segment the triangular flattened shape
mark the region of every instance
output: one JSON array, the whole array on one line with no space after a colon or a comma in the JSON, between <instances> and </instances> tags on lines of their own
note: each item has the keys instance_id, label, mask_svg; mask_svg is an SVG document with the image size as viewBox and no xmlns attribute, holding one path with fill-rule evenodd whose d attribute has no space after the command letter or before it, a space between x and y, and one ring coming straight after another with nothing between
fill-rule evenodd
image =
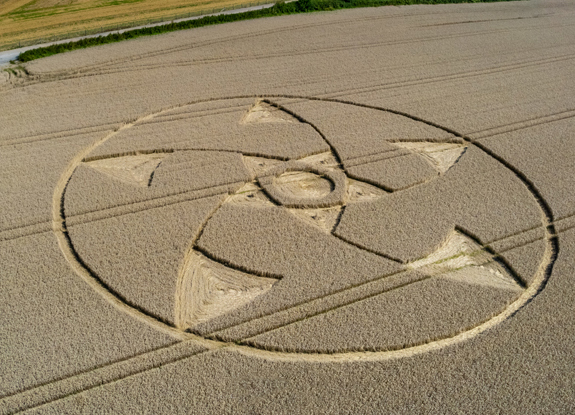
<instances>
[{"instance_id":1,"label":"triangular flattened shape","mask_svg":"<svg viewBox=\"0 0 575 415\"><path fill-rule=\"evenodd\" d=\"M242 159L246 167L251 174L253 178L257 177L262 174L281 163L284 161L269 158L261 157L243 156Z\"/></svg>"},{"instance_id":2,"label":"triangular flattened shape","mask_svg":"<svg viewBox=\"0 0 575 415\"><path fill-rule=\"evenodd\" d=\"M307 156L297 160L307 165L313 166L319 168L330 170L341 170L340 165L336 158L332 152L326 152L318 154Z\"/></svg>"},{"instance_id":3,"label":"triangular flattened shape","mask_svg":"<svg viewBox=\"0 0 575 415\"><path fill-rule=\"evenodd\" d=\"M281 192L292 197L299 198L322 198L328 195L333 189L333 183L329 180L315 173L303 171L288 171L278 176L273 179L273 185Z\"/></svg>"},{"instance_id":4,"label":"triangular flattened shape","mask_svg":"<svg viewBox=\"0 0 575 415\"><path fill-rule=\"evenodd\" d=\"M473 285L485 286L505 290L520 292L522 289L517 283L508 276L505 275L504 268L496 262L492 262L479 266L471 266L443 274L439 277L446 279L457 281Z\"/></svg>"},{"instance_id":5,"label":"triangular flattened shape","mask_svg":"<svg viewBox=\"0 0 575 415\"><path fill-rule=\"evenodd\" d=\"M261 277L249 274L230 268L211 260L200 253L195 251L191 251L185 265L183 278L178 288L176 311L176 325L181 329L186 329L224 314L252 301L257 297L269 291L278 280L270 278Z\"/></svg>"},{"instance_id":6,"label":"triangular flattened shape","mask_svg":"<svg viewBox=\"0 0 575 415\"><path fill-rule=\"evenodd\" d=\"M256 207L271 207L275 206L273 202L269 198L265 192L263 192L259 186L252 182L248 182L233 194L226 199L225 203L244 205L248 205Z\"/></svg>"},{"instance_id":7,"label":"triangular flattened shape","mask_svg":"<svg viewBox=\"0 0 575 415\"><path fill-rule=\"evenodd\" d=\"M151 154L144 154L109 158L86 162L85 164L90 167L114 179L136 186L145 187L149 186L151 177L153 173L161 162L169 154L163 153L153 153Z\"/></svg>"},{"instance_id":8,"label":"triangular flattened shape","mask_svg":"<svg viewBox=\"0 0 575 415\"><path fill-rule=\"evenodd\" d=\"M425 258L409 263L408 267L435 277L454 280L474 285L488 286L501 289L521 292L522 288L508 269L495 260L494 256L470 237L458 231L454 231L440 248Z\"/></svg>"},{"instance_id":9,"label":"triangular flattened shape","mask_svg":"<svg viewBox=\"0 0 575 415\"><path fill-rule=\"evenodd\" d=\"M244 125L262 123L273 123L300 122L290 114L278 108L271 105L264 101L261 100L256 102L240 120L240 124Z\"/></svg>"},{"instance_id":10,"label":"triangular flattened shape","mask_svg":"<svg viewBox=\"0 0 575 415\"><path fill-rule=\"evenodd\" d=\"M321 209L287 209L293 214L307 223L312 225L327 233L332 233L339 219L342 210L342 206L334 206L336 207Z\"/></svg>"},{"instance_id":11,"label":"triangular flattened shape","mask_svg":"<svg viewBox=\"0 0 575 415\"><path fill-rule=\"evenodd\" d=\"M442 174L446 172L456 163L466 150L467 146L463 144L455 143L444 143L420 141L413 142L395 142L394 145L398 147L410 150L423 156L437 170Z\"/></svg>"},{"instance_id":12,"label":"triangular flattened shape","mask_svg":"<svg viewBox=\"0 0 575 415\"><path fill-rule=\"evenodd\" d=\"M347 183L346 200L348 203L366 201L376 199L384 196L388 193L384 190L372 185L365 182L352 179L347 179Z\"/></svg>"}]
</instances>

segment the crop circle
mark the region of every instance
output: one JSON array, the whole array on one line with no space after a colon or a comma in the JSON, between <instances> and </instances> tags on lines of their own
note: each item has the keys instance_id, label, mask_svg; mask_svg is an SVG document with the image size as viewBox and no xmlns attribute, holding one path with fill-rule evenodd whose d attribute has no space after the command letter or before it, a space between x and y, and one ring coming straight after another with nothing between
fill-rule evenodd
<instances>
[{"instance_id":1,"label":"crop circle","mask_svg":"<svg viewBox=\"0 0 575 415\"><path fill-rule=\"evenodd\" d=\"M382 359L424 352L468 339L511 317L543 288L554 261L553 237L548 233L545 202L524 177L500 158L449 129L394 111L339 101L300 97L274 97L265 100L241 97L186 104L149 115L119 129L83 151L71 162L54 194L54 230L65 256L83 279L117 307L169 333L203 342L209 347L232 347L244 352L299 360ZM527 280L518 276L513 265L481 238L465 229L476 213L447 215L454 224L449 233L434 232L433 252L426 247L400 258L369 232L381 225L358 224L365 234L353 230L354 215L380 223L385 217L365 214L361 209L370 206L383 209L409 191L417 196L433 186L442 189L457 183L457 174L466 174L466 159L492 165L525 196L543 219L539 227L546 237L539 266ZM107 245L93 229L97 220L111 236L120 227L113 211L136 211L141 206L156 212L179 203L178 196L191 192L175 185L182 165L195 167L210 157L228 164L212 175L244 177L234 163L242 159L250 176L229 184L222 180L191 190L219 201L209 209L186 243L187 249L177 268L174 318L161 314L167 307L158 296L137 296L116 281L122 279L122 268L109 257L100 259L90 253L93 246ZM418 131L413 125L437 130L444 139L381 138L390 149L377 154L347 154L342 144L321 128L323 120L310 109L311 116L291 109L289 99L304 101L310 108L324 106L346 112L347 108L399 120L408 131ZM240 140L210 148L182 140L167 145L152 134L155 122L169 122L175 115L192 113L196 105L228 104L241 116L230 128L246 141L245 148L233 148ZM393 306L403 304L424 285L438 292L438 303L450 301L451 290L473 297L480 291L486 300L468 317L446 321L446 316L458 314L440 304L429 312L442 317L425 332L402 309L393 315ZM113 189L134 188L133 194L122 195L128 201L110 200L105 208L88 211L71 204L77 196L74 191L110 183L109 196L114 197ZM248 132L260 129L269 135L274 128L274 110L282 113L276 117L278 133L292 127L301 132L301 144L282 150L260 148L249 140ZM387 327L389 339L378 334L379 311L389 312L389 321L406 322L404 327ZM287 173L295 173L301 192L282 189L277 180ZM331 327L334 321L344 323L324 339L313 339L318 327ZM307 269L315 279L308 287L300 287L305 275L289 273ZM286 281L299 281L292 300L285 293ZM266 239L275 223L287 236ZM426 306L428 298L422 293L421 304L410 305L414 311ZM315 253L335 249L323 262ZM430 172L423 179L418 176L422 162ZM411 167L394 177L399 162ZM419 202L415 203L396 215L408 214ZM252 227L261 216L262 230ZM348 139L356 141L363 131L358 131ZM150 131L150 138L146 141L140 131ZM316 242L307 248L305 237ZM349 273L351 283L339 276ZM129 237L136 240L139 235L134 230ZM345 337L356 330L357 338ZM294 268L287 267L289 254ZM233 234L226 242L221 235ZM148 199L137 199L148 191ZM405 334L412 323L414 332ZM323 284L321 278L334 278Z\"/></svg>"}]
</instances>

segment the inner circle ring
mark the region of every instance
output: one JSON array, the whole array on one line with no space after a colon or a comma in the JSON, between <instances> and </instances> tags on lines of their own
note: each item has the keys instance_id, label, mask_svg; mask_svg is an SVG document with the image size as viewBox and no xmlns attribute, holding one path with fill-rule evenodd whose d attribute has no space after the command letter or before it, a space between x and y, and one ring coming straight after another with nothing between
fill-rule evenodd
<instances>
[{"instance_id":1,"label":"inner circle ring","mask_svg":"<svg viewBox=\"0 0 575 415\"><path fill-rule=\"evenodd\" d=\"M271 170L266 176L258 178L258 181L270 197L278 203L289 208L291 207L296 208L300 207L309 208L323 208L330 207L342 202L345 194L345 188L346 180L345 175L341 172L309 166L297 161L285 163L277 168ZM288 195L280 191L275 185L274 179L285 173L294 171L308 172L325 177L333 184L334 188L331 192L324 196L319 198L299 198Z\"/></svg>"}]
</instances>

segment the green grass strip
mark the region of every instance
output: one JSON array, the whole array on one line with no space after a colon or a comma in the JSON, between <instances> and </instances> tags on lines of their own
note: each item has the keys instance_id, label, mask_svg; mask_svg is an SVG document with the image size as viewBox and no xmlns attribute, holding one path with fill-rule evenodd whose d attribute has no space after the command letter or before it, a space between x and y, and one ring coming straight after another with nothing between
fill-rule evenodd
<instances>
[{"instance_id":1,"label":"green grass strip","mask_svg":"<svg viewBox=\"0 0 575 415\"><path fill-rule=\"evenodd\" d=\"M309 12L364 7L373 7L389 5L428 4L473 3L487 2L508 1L514 0L299 0L295 2L285 3L279 2L269 8L233 14L210 16L206 16L200 19L190 20L151 27L129 30L119 33L90 38L33 49L21 53L18 58L21 63L57 54L98 45L107 44L140 37L205 26L237 21L266 17Z\"/></svg>"}]
</instances>

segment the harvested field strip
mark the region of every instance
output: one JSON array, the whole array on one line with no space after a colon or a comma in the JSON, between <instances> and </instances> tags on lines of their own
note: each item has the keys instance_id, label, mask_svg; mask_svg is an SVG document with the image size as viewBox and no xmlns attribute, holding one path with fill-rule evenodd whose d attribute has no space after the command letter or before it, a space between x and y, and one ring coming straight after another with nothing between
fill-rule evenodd
<instances>
[{"instance_id":1,"label":"harvested field strip","mask_svg":"<svg viewBox=\"0 0 575 415\"><path fill-rule=\"evenodd\" d=\"M2 28L0 32L0 47L6 49L42 43L50 41L72 38L155 23L165 24L170 21L189 18L247 7L251 7L267 3L261 0L250 3L242 3L238 0L196 1L191 3L181 0L171 0L162 2L155 0L147 1L137 0L105 2L94 0L82 1L71 0L67 5L54 5L54 1L30 2L24 6L0 13Z\"/></svg>"},{"instance_id":2,"label":"harvested field strip","mask_svg":"<svg viewBox=\"0 0 575 415\"><path fill-rule=\"evenodd\" d=\"M61 37L63 31L70 31L70 22L83 29L70 34L69 38L86 33L86 29L91 33L100 28L105 21L105 27L101 30L110 30L110 28L137 26L147 22L151 19L156 21L160 18L168 21L176 19L209 12L219 8L230 9L249 5L240 3L236 0L232 1L220 1L217 3L185 5L172 2L170 6L163 3L160 8L153 8L158 4L148 2L144 5L133 6L126 4L114 5L113 9L99 6L95 8L84 2L84 7L77 9L80 5L60 6L34 9L34 6L28 7L24 6L17 9L7 8L3 14L6 19L13 19L5 24L5 30L12 30L9 34L5 32L3 36L8 41L12 40L27 41L30 36L25 39L17 35L29 35L34 32L35 37L53 35ZM134 10L137 10L140 16L138 20L134 20ZM19 23L15 31L10 25L15 23L14 18ZM31 23L33 23L35 31L31 33ZM179 11L177 15L173 15L173 10ZM47 21L46 17L50 17L50 21ZM53 18L57 19L55 24ZM72 18L67 17L73 14ZM182 14L182 10L187 12Z\"/></svg>"},{"instance_id":3,"label":"harvested field strip","mask_svg":"<svg viewBox=\"0 0 575 415\"><path fill-rule=\"evenodd\" d=\"M297 218L264 222L254 208L253 223L240 214L225 222L214 214L202 237L215 234L213 249L219 258L261 272L276 272L285 276L265 297L198 325L186 326L224 341L207 341L191 334L181 342L140 314L138 307L179 326L149 305L166 304L169 313L177 297L172 290L187 247L212 205L205 210L191 226L183 204L81 225L83 220L126 210L136 201L147 210L146 198L153 195L157 204L210 191L206 184L235 181L221 179L201 160L196 177L180 177L163 163L150 189L131 188L92 171L79 160L68 187L66 211L52 217L54 188L65 183L71 159L109 132L3 148L7 214L1 226L0 239L25 233L32 236L0 244L5 264L6 362L0 413L31 409L33 413L218 412L301 412L318 406L345 412L409 412L441 406L447 412L470 412L487 406L543 414L571 402L561 387L575 370L571 340L575 335L570 308L575 292L571 283L575 243L571 155L573 117L476 142L470 131L487 130L570 110L570 59L505 72L341 97L350 101L394 108L454 129L468 151L447 175L417 189L391 195L373 192L383 209L366 209L355 216L348 203L349 238L407 261L422 259L453 225L468 229L507 262L528 287L517 296L481 286L480 273L460 267L449 279L468 278L477 285L454 288L449 281L432 278L366 299L359 299L401 280L398 265L380 269L374 254L361 261L353 251L322 249L309 261L318 230L292 232L303 222ZM554 12L539 23L569 21L560 7L575 9L567 0L557 0L533 8L526 2L492 5L429 7L446 15L359 24L356 28L332 26L303 33L234 42L138 61L137 66L164 58L180 67L121 74L119 66L131 67L129 60L114 67L119 74L41 84L43 71L85 65L199 40L296 22L324 22L334 18L398 13L408 8L382 8L264 20L176 34L73 53L30 63L30 80L39 84L23 89L24 79L11 79L4 117L4 139L115 121L125 121L169 107L176 108L137 122L151 125L126 131L85 157L172 146L175 141L205 137L206 144L267 152L269 143L242 126L226 107L213 113L226 121L192 114L193 121L154 124L164 119L186 120L184 102L243 94L301 94L315 97L407 79L427 78L570 53L575 48L561 44L575 35L575 28L504 33L403 46L329 52L317 55L261 59L186 67L182 60L232 55L284 51L306 44L331 46L421 36L418 25ZM410 137L428 129L384 122L389 116L318 101L292 107L285 96L277 101L313 122L342 154L387 158L388 136ZM58 246L59 221L65 214L72 245L95 275L79 275ZM465 24L427 31L430 35L531 25L536 19L524 21ZM89 281L96 276L137 307L121 307ZM280 154L297 140L268 128ZM227 207L264 193L248 186ZM366 240L375 234L401 249L388 251ZM367 281L371 283L333 298L321 296ZM354 191L356 181L349 179L348 188L369 200L371 185ZM147 282L168 280L166 294ZM337 275L339 258L354 265ZM397 158L408 173L414 170L405 158ZM191 348L196 340L215 353ZM250 247L271 246L267 256ZM384 163L371 169L387 177ZM157 303L138 297L146 289ZM481 151L482 146L500 157L497 161ZM464 263L456 253L445 262ZM497 394L492 391L510 385L509 393ZM213 162L225 170L234 164ZM386 75L386 64L399 67ZM204 191L180 193L196 186ZM362 266L374 271L365 276Z\"/></svg>"},{"instance_id":4,"label":"harvested field strip","mask_svg":"<svg viewBox=\"0 0 575 415\"><path fill-rule=\"evenodd\" d=\"M427 16L436 14L440 15L444 12L431 12L427 12L415 13L414 12L399 14L395 14L391 16L373 16L349 19L320 23L304 24L294 25L288 28L281 29L281 28L271 31L254 32L254 35L248 35L248 37L252 37L265 34L264 32L273 33L299 30L311 27L330 26L345 23L354 22L354 23L378 20L384 20L395 19L405 17L421 16L423 15ZM161 55L177 51L190 49L196 47L196 45L192 46L178 46L171 48L165 49L159 52L149 53L141 55L140 58L144 58L158 55L159 53ZM237 37L231 37L229 38L221 38L218 40L210 42L211 45L219 43L223 41L235 39ZM239 36L237 38L243 38L246 36ZM99 66L102 64L97 64L95 66ZM136 57L129 59L132 60Z\"/></svg>"},{"instance_id":5,"label":"harvested field strip","mask_svg":"<svg viewBox=\"0 0 575 415\"><path fill-rule=\"evenodd\" d=\"M364 88L365 89L359 88L354 88L353 90L349 90L335 93L335 92L323 94L321 95L327 97L329 96L334 97L347 95L349 93L368 91ZM45 76L47 75L44 75L37 79L33 81L29 81L25 84L28 85L39 82L39 81L41 77L45 83L50 78ZM82 75L73 75L69 76L64 76L64 78L73 78L82 77ZM427 82L425 81L420 80L418 81L408 81L410 82L414 82L418 83L423 82ZM432 83L433 82L437 82L437 78L431 78ZM403 83L398 83L396 82L392 84L396 84L398 86L403 85ZM497 68L492 68L487 71L490 71L497 70ZM188 46L184 47L188 49L196 46L195 45L191 47ZM120 72L124 72L130 69L124 69ZM146 55L143 55L142 58L146 58ZM101 67L102 64L97 65ZM539 60L537 61L541 62L543 61ZM522 63L517 64L522 65ZM163 53L161 52L156 52L159 53ZM149 55L152 56L153 54ZM380 89L379 86L378 89ZM206 44L208 43L207 41ZM109 72L112 73L114 72Z\"/></svg>"},{"instance_id":6,"label":"harvested field strip","mask_svg":"<svg viewBox=\"0 0 575 415\"><path fill-rule=\"evenodd\" d=\"M120 34L113 34L103 37L84 39L84 40L35 49L25 52L19 56L19 60L24 62L43 57L76 49L102 44L121 41L122 40L185 29L233 21L237 21L262 17L296 13L304 11L293 3L285 4L277 4L270 8L231 15L225 15L207 16L200 19L168 24L161 26L126 31Z\"/></svg>"},{"instance_id":7,"label":"harvested field strip","mask_svg":"<svg viewBox=\"0 0 575 415\"><path fill-rule=\"evenodd\" d=\"M458 3L467 2L471 0L357 0L347 2L335 0L319 0L321 1L302 3L297 2L291 3L278 3L270 8L242 13L226 15L208 16L200 19L168 24L164 26L126 31L120 34L112 34L104 37L92 38L66 44L56 45L30 50L21 54L18 59L23 62L55 54L96 45L110 43L132 38L209 25L277 15L346 8L400 4L415 4ZM487 1L506 1L504 0L483 0Z\"/></svg>"}]
</instances>

